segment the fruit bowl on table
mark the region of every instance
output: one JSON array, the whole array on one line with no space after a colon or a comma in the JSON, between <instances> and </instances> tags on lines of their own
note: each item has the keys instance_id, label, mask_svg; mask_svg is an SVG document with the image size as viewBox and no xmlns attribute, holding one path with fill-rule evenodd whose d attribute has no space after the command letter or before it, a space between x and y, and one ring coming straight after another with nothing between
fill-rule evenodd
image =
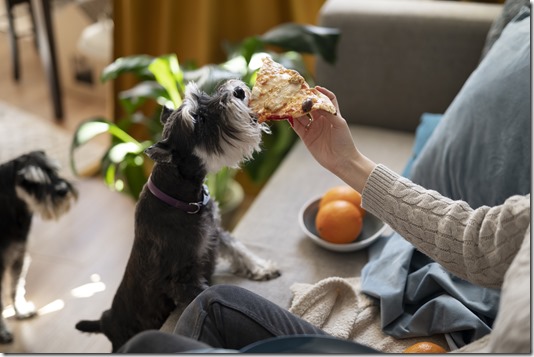
<instances>
[{"instance_id":1,"label":"fruit bowl on table","mask_svg":"<svg viewBox=\"0 0 534 357\"><path fill-rule=\"evenodd\" d=\"M319 206L321 197L317 197L305 203L299 213L299 224L306 235L315 243L322 247L333 251L342 252L349 252L359 250L367 247L378 239L382 234L386 228L386 225L380 220L367 211L363 219L363 226L360 234L355 239L353 242L342 244L329 242L320 237L317 231L315 221Z\"/></svg>"}]
</instances>

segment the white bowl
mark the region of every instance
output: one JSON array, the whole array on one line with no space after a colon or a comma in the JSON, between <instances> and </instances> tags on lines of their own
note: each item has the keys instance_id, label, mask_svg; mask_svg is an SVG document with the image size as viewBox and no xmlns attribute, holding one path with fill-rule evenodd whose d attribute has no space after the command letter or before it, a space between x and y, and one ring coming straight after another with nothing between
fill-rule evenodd
<instances>
[{"instance_id":1,"label":"white bowl","mask_svg":"<svg viewBox=\"0 0 534 357\"><path fill-rule=\"evenodd\" d=\"M322 247L333 251L342 252L349 252L359 250L364 248L375 242L379 238L386 228L386 225L380 220L368 212L367 211L364 217L362 230L359 236L355 238L355 242L344 244L330 243L321 238L318 233L315 226L315 221L318 210L321 197L310 200L304 204L299 213L299 223L301 228L312 241Z\"/></svg>"}]
</instances>

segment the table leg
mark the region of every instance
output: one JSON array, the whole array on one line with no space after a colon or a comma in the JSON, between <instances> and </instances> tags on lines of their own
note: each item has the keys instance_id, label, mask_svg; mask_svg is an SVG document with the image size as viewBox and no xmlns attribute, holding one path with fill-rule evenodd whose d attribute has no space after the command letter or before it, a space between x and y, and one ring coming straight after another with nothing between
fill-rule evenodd
<instances>
[{"instance_id":1,"label":"table leg","mask_svg":"<svg viewBox=\"0 0 534 357\"><path fill-rule=\"evenodd\" d=\"M54 35L52 26L50 0L31 0L32 10L35 18L36 32L38 37L39 51L41 59L48 81L53 103L55 117L58 121L62 121L63 117L62 96L61 87L57 66Z\"/></svg>"}]
</instances>

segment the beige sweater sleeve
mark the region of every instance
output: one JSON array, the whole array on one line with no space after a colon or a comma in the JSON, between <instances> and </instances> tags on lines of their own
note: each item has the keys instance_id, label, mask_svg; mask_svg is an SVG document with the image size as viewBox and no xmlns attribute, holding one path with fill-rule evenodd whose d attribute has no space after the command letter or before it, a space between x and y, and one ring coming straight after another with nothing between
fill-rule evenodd
<instances>
[{"instance_id":1,"label":"beige sweater sleeve","mask_svg":"<svg viewBox=\"0 0 534 357\"><path fill-rule=\"evenodd\" d=\"M362 206L367 210L388 224L419 250L444 266L447 270L461 278L486 287L500 288L507 270L520 248L530 223L530 195L509 197L501 206L472 209L466 202L450 200L431 190L427 190L398 175L384 166L378 165L369 177L362 193Z\"/></svg>"}]
</instances>

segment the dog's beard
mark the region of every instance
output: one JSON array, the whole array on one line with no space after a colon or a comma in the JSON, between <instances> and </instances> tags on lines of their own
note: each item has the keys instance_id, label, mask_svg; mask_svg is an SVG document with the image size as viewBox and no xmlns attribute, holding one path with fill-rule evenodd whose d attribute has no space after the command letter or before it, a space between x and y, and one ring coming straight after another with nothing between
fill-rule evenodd
<instances>
[{"instance_id":1,"label":"dog's beard","mask_svg":"<svg viewBox=\"0 0 534 357\"><path fill-rule=\"evenodd\" d=\"M71 208L71 201L75 200L76 196L70 191L64 196L60 198L46 195L39 199L38 199L23 188L16 186L15 188L17 197L25 202L31 212L38 214L45 220L57 220Z\"/></svg>"},{"instance_id":2,"label":"dog's beard","mask_svg":"<svg viewBox=\"0 0 534 357\"><path fill-rule=\"evenodd\" d=\"M232 93L235 87L239 86L245 91L246 95L244 99L240 99L231 94L224 106L224 110L220 119L226 124L220 126L217 150L213 150L204 145L197 145L194 152L203 162L207 172L217 172L223 167L238 168L240 164L248 160L252 159L254 153L261 151L261 146L262 132L270 133L270 129L265 123L259 124L253 119L253 115L248 105L248 100L250 96L250 91L241 81L228 81L224 86L220 92Z\"/></svg>"},{"instance_id":3,"label":"dog's beard","mask_svg":"<svg viewBox=\"0 0 534 357\"><path fill-rule=\"evenodd\" d=\"M25 179L21 182L15 185L15 191L18 198L25 202L31 212L38 214L45 220L58 219L69 210L71 206L71 201L77 200L77 194L68 183L62 180L52 179L46 172L38 166L30 165L20 170L18 174ZM47 159L48 168L54 170L58 169L57 163Z\"/></svg>"}]
</instances>

